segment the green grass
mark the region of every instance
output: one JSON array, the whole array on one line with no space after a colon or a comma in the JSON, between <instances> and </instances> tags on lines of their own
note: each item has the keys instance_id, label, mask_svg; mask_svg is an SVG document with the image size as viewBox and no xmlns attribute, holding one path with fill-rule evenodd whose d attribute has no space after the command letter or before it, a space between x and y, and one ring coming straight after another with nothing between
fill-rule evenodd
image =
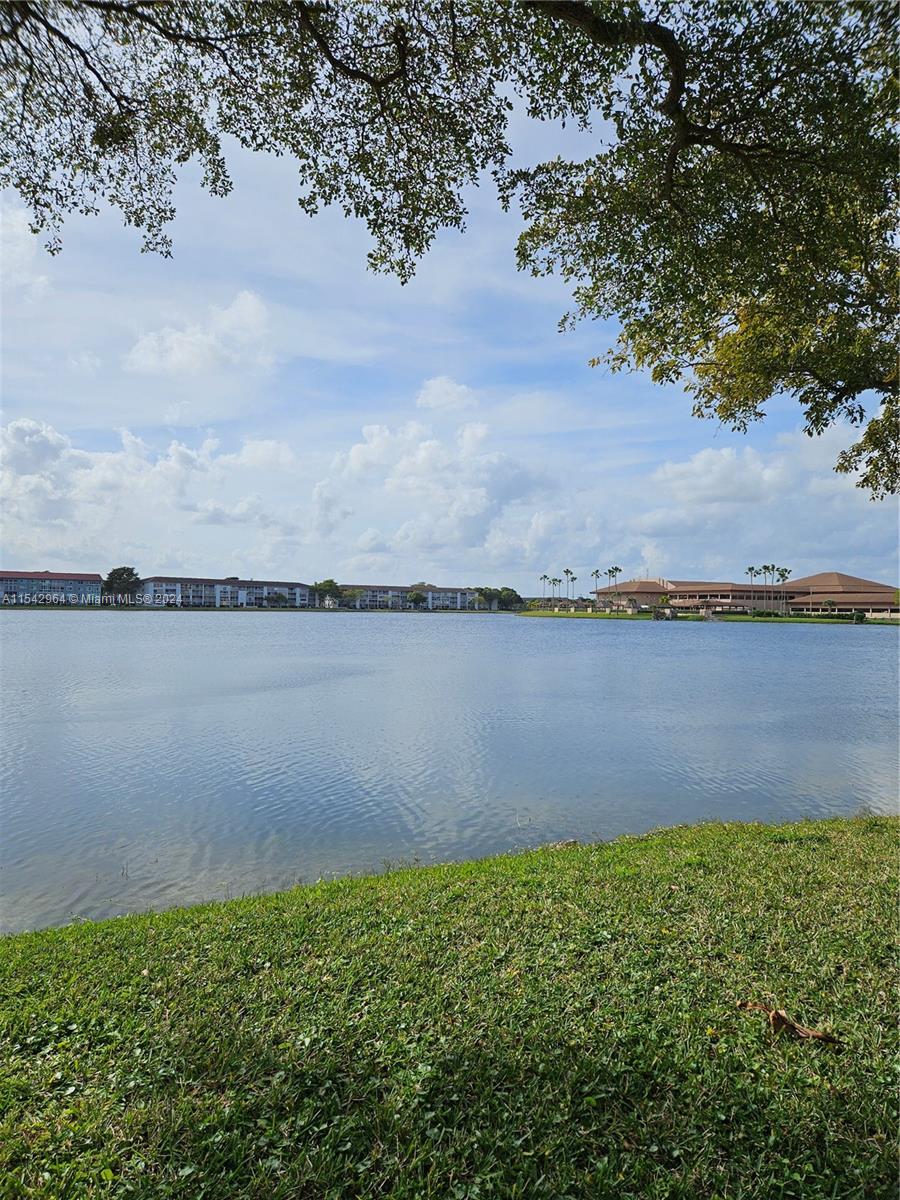
<instances>
[{"instance_id":1,"label":"green grass","mask_svg":"<svg viewBox=\"0 0 900 1200\"><path fill-rule=\"evenodd\" d=\"M574 618L602 619L611 620L644 620L651 619L652 613L616 613L585 611L577 610L573 613L568 611L534 610L523 610L517 615L533 617Z\"/></svg>"},{"instance_id":2,"label":"green grass","mask_svg":"<svg viewBox=\"0 0 900 1200\"><path fill-rule=\"evenodd\" d=\"M0 942L3 969L0 1194L6 1197L278 1198L467 1197L767 1200L894 1196L896 1114L889 1067L896 1040L894 963L896 822L884 817L780 826L709 824L593 846L547 849L489 860L316 885L274 895L11 937ZM762 1015L737 1010L742 999L784 1007L795 1020L839 1035L838 1047L773 1035Z\"/></svg>"},{"instance_id":3,"label":"green grass","mask_svg":"<svg viewBox=\"0 0 900 1200\"><path fill-rule=\"evenodd\" d=\"M775 623L787 626L811 623L839 626L852 625L854 621L823 617L754 617L747 615L731 615L717 614L712 620L730 622ZM528 610L517 615L536 617L579 618L617 620L648 620L653 618L650 612L631 613L613 613L584 611L568 612L564 611ZM900 620L889 618L870 618L864 624L875 626L883 625L892 626L900 625ZM676 619L680 621L698 621L706 619L697 613L682 613Z\"/></svg>"},{"instance_id":4,"label":"green grass","mask_svg":"<svg viewBox=\"0 0 900 1200\"><path fill-rule=\"evenodd\" d=\"M823 616L757 617L742 614L718 616L716 618L731 622L776 623L785 625L806 624L811 623L838 626L854 626L853 620L845 618L831 618ZM873 626L890 625L896 626L900 624L900 620L893 618L885 618L871 617L861 624Z\"/></svg>"}]
</instances>

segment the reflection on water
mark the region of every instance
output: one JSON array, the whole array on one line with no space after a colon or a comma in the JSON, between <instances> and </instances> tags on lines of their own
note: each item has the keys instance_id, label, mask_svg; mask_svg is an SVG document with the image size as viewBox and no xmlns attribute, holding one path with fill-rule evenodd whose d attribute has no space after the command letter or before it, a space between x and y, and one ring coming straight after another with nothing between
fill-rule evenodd
<instances>
[{"instance_id":1,"label":"reflection on water","mask_svg":"<svg viewBox=\"0 0 900 1200\"><path fill-rule=\"evenodd\" d=\"M281 887L325 874L380 869L385 861L471 857L568 837L595 839L705 818L778 820L895 809L897 770L897 630L893 628L536 620L502 615L50 612L3 612L0 622L4 730L0 766L0 916L7 931Z\"/></svg>"}]
</instances>

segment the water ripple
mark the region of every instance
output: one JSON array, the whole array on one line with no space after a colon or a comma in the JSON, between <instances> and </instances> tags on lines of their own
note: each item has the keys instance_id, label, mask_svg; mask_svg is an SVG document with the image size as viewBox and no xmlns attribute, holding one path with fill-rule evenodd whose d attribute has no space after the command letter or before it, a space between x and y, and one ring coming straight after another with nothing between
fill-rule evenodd
<instances>
[{"instance_id":1,"label":"water ripple","mask_svg":"<svg viewBox=\"0 0 900 1200\"><path fill-rule=\"evenodd\" d=\"M22 612L0 617L5 725L0 760L3 801L0 847L0 924L10 930L284 886L325 874L378 869L384 861L463 858L564 837L597 838L700 818L782 819L896 808L897 631L892 629L538 621L464 616L136 614Z\"/></svg>"}]
</instances>

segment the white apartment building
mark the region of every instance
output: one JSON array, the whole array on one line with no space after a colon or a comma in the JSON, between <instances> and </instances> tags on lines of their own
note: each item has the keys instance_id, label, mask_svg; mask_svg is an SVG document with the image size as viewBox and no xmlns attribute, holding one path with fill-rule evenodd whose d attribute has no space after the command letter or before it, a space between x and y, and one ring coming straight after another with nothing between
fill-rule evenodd
<instances>
[{"instance_id":1,"label":"white apartment building","mask_svg":"<svg viewBox=\"0 0 900 1200\"><path fill-rule=\"evenodd\" d=\"M143 604L151 605L199 608L227 608L268 607L281 601L272 601L276 593L284 596L288 607L305 608L310 605L310 587L304 583L266 580L241 580L235 577L218 578L170 577L154 576L141 581Z\"/></svg>"},{"instance_id":2,"label":"white apartment building","mask_svg":"<svg viewBox=\"0 0 900 1200\"><path fill-rule=\"evenodd\" d=\"M459 611L474 610L479 607L478 595L474 589L439 587L430 584L390 585L350 584L340 584L345 596L345 605L363 610L402 610L410 607L408 596L416 591L426 597L422 607L428 610L452 610Z\"/></svg>"},{"instance_id":3,"label":"white apartment building","mask_svg":"<svg viewBox=\"0 0 900 1200\"><path fill-rule=\"evenodd\" d=\"M242 580L235 577L215 578L152 576L142 581L142 602L147 605L199 608L234 608L271 607L274 593L281 593L291 608L335 607L316 593L315 585L296 582L264 580ZM486 608L474 588L442 587L426 583L404 585L340 584L344 597L340 606L366 610L385 610L402 611L412 608L408 597L416 591L424 596L422 609L434 611L473 611Z\"/></svg>"}]
</instances>

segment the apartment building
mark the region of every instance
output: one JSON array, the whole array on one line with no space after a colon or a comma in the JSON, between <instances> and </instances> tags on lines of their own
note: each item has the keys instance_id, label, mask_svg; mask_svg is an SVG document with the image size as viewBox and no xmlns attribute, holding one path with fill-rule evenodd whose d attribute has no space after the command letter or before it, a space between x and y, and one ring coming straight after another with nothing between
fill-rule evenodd
<instances>
[{"instance_id":1,"label":"apartment building","mask_svg":"<svg viewBox=\"0 0 900 1200\"><path fill-rule=\"evenodd\" d=\"M432 584L392 585L349 584L340 584L341 589L348 598L345 603L360 610L401 610L410 607L408 596L417 591L425 597L423 607L429 610L454 610L458 611L475 610L480 606L476 589L439 587Z\"/></svg>"},{"instance_id":2,"label":"apartment building","mask_svg":"<svg viewBox=\"0 0 900 1200\"><path fill-rule=\"evenodd\" d=\"M102 580L101 574L76 572L26 571L14 571L2 570L0 574L0 583L3 604L64 605L100 605Z\"/></svg>"},{"instance_id":3,"label":"apartment building","mask_svg":"<svg viewBox=\"0 0 900 1200\"><path fill-rule=\"evenodd\" d=\"M142 581L142 602L147 605L199 608L235 608L280 606L282 602L273 598L278 594L283 596L289 607L304 608L309 607L311 588L306 584L292 581L242 580L236 577L214 578L152 576Z\"/></svg>"},{"instance_id":4,"label":"apartment building","mask_svg":"<svg viewBox=\"0 0 900 1200\"><path fill-rule=\"evenodd\" d=\"M214 578L204 577L150 576L142 581L140 603L149 606L169 606L191 608L241 608L281 606L281 602L273 599L276 592L284 596L288 606L293 608L334 607L334 601L328 602L316 593L314 585L294 581L246 580L235 577ZM439 587L427 583L402 585L340 584L345 596L342 606L368 610L404 610L410 608L409 595L419 591L425 598L422 608L433 610L473 610L483 606L475 589Z\"/></svg>"}]
</instances>

